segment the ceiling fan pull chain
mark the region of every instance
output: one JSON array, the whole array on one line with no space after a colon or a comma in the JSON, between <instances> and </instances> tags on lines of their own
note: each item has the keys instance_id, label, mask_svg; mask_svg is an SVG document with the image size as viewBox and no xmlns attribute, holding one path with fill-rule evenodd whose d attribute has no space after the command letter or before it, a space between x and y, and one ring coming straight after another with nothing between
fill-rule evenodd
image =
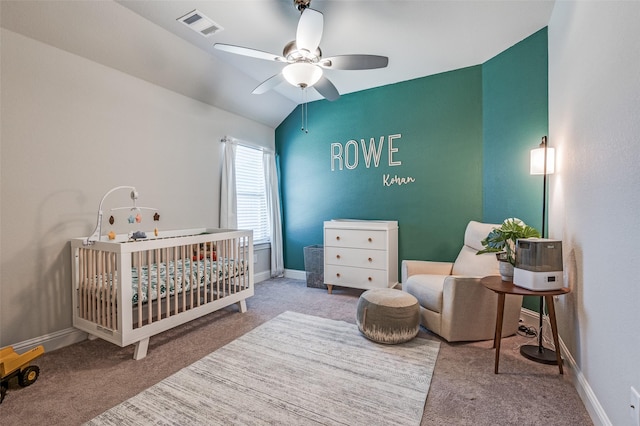
<instances>
[{"instance_id":1,"label":"ceiling fan pull chain","mask_svg":"<svg viewBox=\"0 0 640 426\"><path fill-rule=\"evenodd\" d=\"M308 133L308 101L307 97L308 97L306 89L307 88L303 89L304 95L304 99L305 119L305 133Z\"/></svg>"},{"instance_id":2,"label":"ceiling fan pull chain","mask_svg":"<svg viewBox=\"0 0 640 426\"><path fill-rule=\"evenodd\" d=\"M300 131L301 129L304 133L304 88L302 91L302 103L300 106L300 111L302 114L300 118L301 121L300 126Z\"/></svg>"},{"instance_id":3,"label":"ceiling fan pull chain","mask_svg":"<svg viewBox=\"0 0 640 426\"><path fill-rule=\"evenodd\" d=\"M301 116L301 130L305 132L306 133L308 133L308 114L307 97L306 88L302 88L302 93Z\"/></svg>"}]
</instances>

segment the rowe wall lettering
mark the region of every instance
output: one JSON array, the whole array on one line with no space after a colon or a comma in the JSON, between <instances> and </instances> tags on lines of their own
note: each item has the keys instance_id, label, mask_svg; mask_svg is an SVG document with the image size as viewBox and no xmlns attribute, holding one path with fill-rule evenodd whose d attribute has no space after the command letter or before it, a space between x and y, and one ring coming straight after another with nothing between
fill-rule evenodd
<instances>
[{"instance_id":1,"label":"rowe wall lettering","mask_svg":"<svg viewBox=\"0 0 640 426\"><path fill-rule=\"evenodd\" d=\"M360 156L359 153L361 149L366 168L370 168L373 160L373 166L377 168L380 164L380 161L384 146L385 136L380 136L377 145L375 138L371 137L368 146L365 139L360 139L360 144L354 140L350 140L343 145L338 142L331 143L330 147L331 153L331 171L343 170L343 166L350 170L358 168ZM401 138L401 134L393 134L386 137L387 142L388 166L401 166L403 162L394 160L393 155L399 151L394 145L394 141Z\"/></svg>"},{"instance_id":2,"label":"rowe wall lettering","mask_svg":"<svg viewBox=\"0 0 640 426\"><path fill-rule=\"evenodd\" d=\"M387 165L390 167L402 166L402 161L394 159L394 154L398 152L399 148L395 145L396 139L401 139L402 134L393 134L386 136L380 136L377 140L373 136L369 140L369 144L364 138L360 139L360 143L352 139L343 144L339 142L331 143L330 148L331 171L354 170L359 166L361 156L367 169L372 167L379 168L383 152L387 152ZM382 185L386 187L390 187L395 185L399 186L415 182L416 178L409 176L400 178L397 174L393 176L388 173L382 173ZM387 149L383 149L386 141Z\"/></svg>"}]
</instances>

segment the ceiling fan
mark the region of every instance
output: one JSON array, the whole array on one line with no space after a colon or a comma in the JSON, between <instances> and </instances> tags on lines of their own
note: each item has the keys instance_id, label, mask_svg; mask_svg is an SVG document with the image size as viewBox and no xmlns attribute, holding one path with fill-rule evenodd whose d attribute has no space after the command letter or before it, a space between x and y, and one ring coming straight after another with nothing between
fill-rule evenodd
<instances>
[{"instance_id":1,"label":"ceiling fan","mask_svg":"<svg viewBox=\"0 0 640 426\"><path fill-rule=\"evenodd\" d=\"M310 8L310 0L293 0L294 4L301 13L296 32L296 39L285 45L282 56L250 48L218 43L214 44L214 48L231 53L287 64L282 71L266 80L254 89L253 94L262 94L286 81L293 85L304 89L312 87L329 101L337 100L340 96L339 92L331 81L323 75L323 69L352 70L364 70L382 68L388 66L388 57L383 56L359 54L343 55L323 58L319 45L323 35L323 13Z\"/></svg>"}]
</instances>

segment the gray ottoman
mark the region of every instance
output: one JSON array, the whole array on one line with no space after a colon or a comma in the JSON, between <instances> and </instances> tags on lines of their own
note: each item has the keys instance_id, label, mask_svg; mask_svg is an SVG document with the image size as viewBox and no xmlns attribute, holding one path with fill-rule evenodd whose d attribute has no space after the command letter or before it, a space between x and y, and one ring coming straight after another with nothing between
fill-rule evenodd
<instances>
[{"instance_id":1,"label":"gray ottoman","mask_svg":"<svg viewBox=\"0 0 640 426\"><path fill-rule=\"evenodd\" d=\"M380 343L393 344L405 342L414 338L419 331L420 311L418 301L414 296L400 290L385 288L367 290L360 296L357 307L356 323L361 333L370 340Z\"/></svg>"}]
</instances>

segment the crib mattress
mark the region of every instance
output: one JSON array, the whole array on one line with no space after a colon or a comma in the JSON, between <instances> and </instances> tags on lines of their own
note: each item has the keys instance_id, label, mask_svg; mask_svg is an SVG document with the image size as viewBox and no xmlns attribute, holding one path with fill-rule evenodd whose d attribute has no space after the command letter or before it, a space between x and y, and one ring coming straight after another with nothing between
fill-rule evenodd
<instances>
[{"instance_id":1,"label":"crib mattress","mask_svg":"<svg viewBox=\"0 0 640 426\"><path fill-rule=\"evenodd\" d=\"M164 298L167 294L172 295L194 288L202 287L213 282L225 280L230 276L236 276L247 272L247 267L244 260L227 259L215 261L208 259L192 261L187 259L164 263L147 265L139 267L132 267L132 301L135 305L139 301L138 287L141 286L142 303L148 301L149 293L149 286L151 286L151 299Z\"/></svg>"}]
</instances>

